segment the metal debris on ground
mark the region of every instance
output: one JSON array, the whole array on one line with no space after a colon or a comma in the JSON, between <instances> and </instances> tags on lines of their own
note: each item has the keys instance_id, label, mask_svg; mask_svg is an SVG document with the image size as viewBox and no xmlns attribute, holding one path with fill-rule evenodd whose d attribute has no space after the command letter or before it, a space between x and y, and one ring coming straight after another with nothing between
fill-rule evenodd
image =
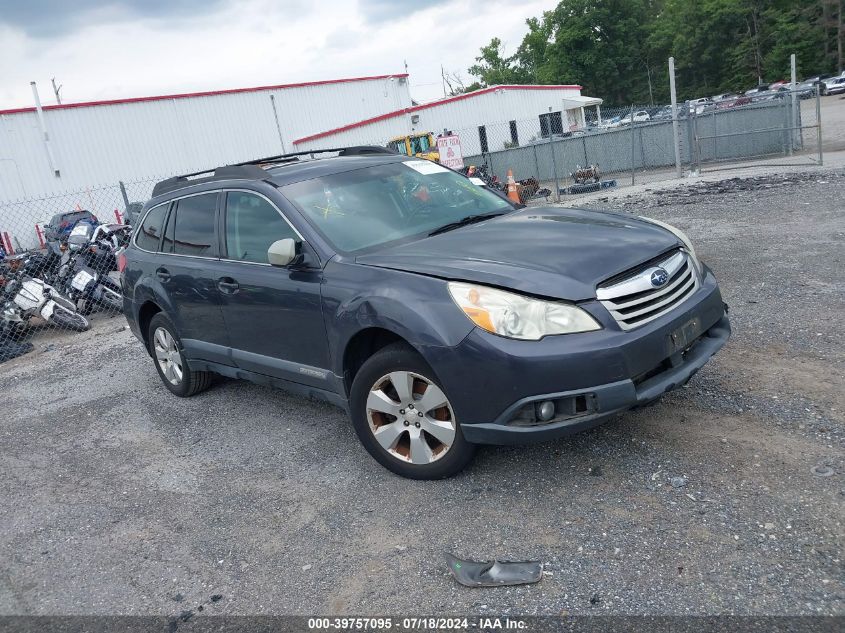
<instances>
[{"instance_id":1,"label":"metal debris on ground","mask_svg":"<svg viewBox=\"0 0 845 633\"><path fill-rule=\"evenodd\" d=\"M829 477L834 475L834 471L831 467L823 465L818 465L811 468L811 473L817 476L822 477Z\"/></svg>"},{"instance_id":2,"label":"metal debris on ground","mask_svg":"<svg viewBox=\"0 0 845 633\"><path fill-rule=\"evenodd\" d=\"M543 576L543 567L539 561L472 561L460 559L450 554L446 554L446 558L449 569L454 578L462 585L470 587L483 587L506 586L535 583L540 581Z\"/></svg>"},{"instance_id":3,"label":"metal debris on ground","mask_svg":"<svg viewBox=\"0 0 845 633\"><path fill-rule=\"evenodd\" d=\"M679 476L674 476L676 477L671 477L669 481L673 488L680 488L684 487L687 483L687 478Z\"/></svg>"}]
</instances>

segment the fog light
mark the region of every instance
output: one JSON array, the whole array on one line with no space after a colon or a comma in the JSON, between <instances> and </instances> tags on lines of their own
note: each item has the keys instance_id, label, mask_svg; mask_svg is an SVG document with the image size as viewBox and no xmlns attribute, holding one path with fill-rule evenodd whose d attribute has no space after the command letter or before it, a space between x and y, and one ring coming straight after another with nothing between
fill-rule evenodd
<instances>
[{"instance_id":1,"label":"fog light","mask_svg":"<svg viewBox=\"0 0 845 633\"><path fill-rule=\"evenodd\" d=\"M542 421L546 421L550 420L554 417L555 413L555 405L553 401L544 401L536 405L536 414L538 419Z\"/></svg>"}]
</instances>

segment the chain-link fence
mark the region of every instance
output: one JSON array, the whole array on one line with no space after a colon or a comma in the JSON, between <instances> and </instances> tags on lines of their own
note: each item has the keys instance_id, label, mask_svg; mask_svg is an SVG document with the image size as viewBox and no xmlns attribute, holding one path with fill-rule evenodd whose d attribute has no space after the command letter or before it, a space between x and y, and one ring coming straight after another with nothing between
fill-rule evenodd
<instances>
[{"instance_id":1,"label":"chain-link fence","mask_svg":"<svg viewBox=\"0 0 845 633\"><path fill-rule=\"evenodd\" d=\"M719 103L691 109L687 131L687 139L692 152L689 157L690 169L694 173L747 165L750 160L778 158L771 163L786 165L819 164L823 162L820 119L820 95L816 89L791 90L784 88L776 91L761 91L757 97L737 97L733 101L736 105L731 108L719 107Z\"/></svg>"},{"instance_id":2,"label":"chain-link fence","mask_svg":"<svg viewBox=\"0 0 845 633\"><path fill-rule=\"evenodd\" d=\"M143 204L149 197L157 179L90 188L80 191L47 197L0 203L0 363L29 352L39 340L46 345L51 331L86 332L94 321L121 315L123 302L118 269L119 255L128 242L131 226Z\"/></svg>"},{"instance_id":3,"label":"chain-link fence","mask_svg":"<svg viewBox=\"0 0 845 633\"><path fill-rule=\"evenodd\" d=\"M628 106L614 109L597 106L598 99L584 98L592 104L542 112L530 117L511 118L501 113L478 110L476 123L456 129L420 130L412 112L391 115L392 133L378 126L355 129L354 142L344 136L321 138L324 147L365 144L390 147L402 153L436 159L505 191L512 175L522 202L530 205L575 198L582 193L676 176L676 154L683 169L692 172L742 165L763 157L782 164L822 163L819 97L815 88L808 91L786 90L761 91L755 95L727 95L717 101L701 100L677 105L677 155L672 108L667 105ZM0 197L0 362L27 352L36 333L60 329L85 331L93 321L120 314L122 303L118 272L121 248L126 245L135 216L149 197L156 182L174 174L166 173L156 177L128 173L125 181L54 195L5 201ZM406 129L406 136L394 136L398 128ZM214 165L197 164L195 170L206 169ZM313 129L321 129L319 121L313 121ZM244 158L232 156L230 163Z\"/></svg>"}]
</instances>

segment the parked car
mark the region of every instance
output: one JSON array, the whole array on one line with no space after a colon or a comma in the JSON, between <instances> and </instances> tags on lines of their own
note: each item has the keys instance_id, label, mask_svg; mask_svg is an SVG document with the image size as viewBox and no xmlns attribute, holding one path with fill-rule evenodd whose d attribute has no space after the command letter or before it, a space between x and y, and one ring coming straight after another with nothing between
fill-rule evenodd
<instances>
[{"instance_id":1,"label":"parked car","mask_svg":"<svg viewBox=\"0 0 845 633\"><path fill-rule=\"evenodd\" d=\"M71 232L78 222L83 221L90 222L96 224L98 221L96 216L88 210L77 210L69 212L57 214L53 216L48 224L44 226L44 234L46 242L65 242Z\"/></svg>"},{"instance_id":2,"label":"parked car","mask_svg":"<svg viewBox=\"0 0 845 633\"><path fill-rule=\"evenodd\" d=\"M715 110L721 110L730 109L752 103L752 98L745 96L736 96L733 98L728 98L720 101L715 104Z\"/></svg>"},{"instance_id":3,"label":"parked car","mask_svg":"<svg viewBox=\"0 0 845 633\"><path fill-rule=\"evenodd\" d=\"M711 100L714 104L722 101L735 99L739 96L736 93L729 92L712 96Z\"/></svg>"},{"instance_id":4,"label":"parked car","mask_svg":"<svg viewBox=\"0 0 845 633\"><path fill-rule=\"evenodd\" d=\"M609 129L617 128L624 125L622 116L615 116L604 121L601 127Z\"/></svg>"},{"instance_id":5,"label":"parked car","mask_svg":"<svg viewBox=\"0 0 845 633\"><path fill-rule=\"evenodd\" d=\"M702 113L707 107L712 106L713 103L710 98L704 97L706 98L700 98L689 101L689 107L690 113Z\"/></svg>"},{"instance_id":6,"label":"parked car","mask_svg":"<svg viewBox=\"0 0 845 633\"><path fill-rule=\"evenodd\" d=\"M655 220L623 214L551 207L521 209L492 191L437 163L393 154L382 148L348 148L333 155L297 160L291 155L220 168L203 176L173 178L157 184L121 262L124 310L133 332L147 350L165 387L176 396L191 396L209 387L213 373L281 387L345 407L363 447L383 466L405 477L427 479L454 475L470 461L478 443L508 444L544 440L589 428L626 409L646 404L685 384L730 337L730 325L717 282L682 231ZM338 432L326 421L324 432Z\"/></svg>"},{"instance_id":7,"label":"parked car","mask_svg":"<svg viewBox=\"0 0 845 633\"><path fill-rule=\"evenodd\" d=\"M784 99L790 91L787 89L777 89L775 90L762 90L752 94L750 98L752 102L761 102Z\"/></svg>"},{"instance_id":8,"label":"parked car","mask_svg":"<svg viewBox=\"0 0 845 633\"><path fill-rule=\"evenodd\" d=\"M762 92L765 92L769 90L769 84L761 84L744 92L745 96L753 97L757 95Z\"/></svg>"},{"instance_id":9,"label":"parked car","mask_svg":"<svg viewBox=\"0 0 845 633\"><path fill-rule=\"evenodd\" d=\"M834 78L828 79L823 82L823 95L831 95L842 94L845 90L845 77L838 77Z\"/></svg>"},{"instance_id":10,"label":"parked car","mask_svg":"<svg viewBox=\"0 0 845 633\"><path fill-rule=\"evenodd\" d=\"M672 110L671 105L667 105L660 108L656 113L652 115L652 120L657 121L672 120ZM688 113L688 109L683 106L683 104L678 104L677 109L677 115L679 119L687 118Z\"/></svg>"},{"instance_id":11,"label":"parked car","mask_svg":"<svg viewBox=\"0 0 845 633\"><path fill-rule=\"evenodd\" d=\"M816 84L811 81L806 81L796 84L793 90L798 95L799 99L806 99L815 96L816 90Z\"/></svg>"}]
</instances>

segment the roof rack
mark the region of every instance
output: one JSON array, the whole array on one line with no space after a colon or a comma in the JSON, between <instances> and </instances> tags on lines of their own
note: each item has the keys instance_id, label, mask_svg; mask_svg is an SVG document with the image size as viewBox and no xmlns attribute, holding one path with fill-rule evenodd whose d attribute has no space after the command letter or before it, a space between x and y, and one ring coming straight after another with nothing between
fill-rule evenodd
<instances>
[{"instance_id":1,"label":"roof rack","mask_svg":"<svg viewBox=\"0 0 845 633\"><path fill-rule=\"evenodd\" d=\"M267 173L261 165L277 164L297 162L300 156L308 156L325 153L336 153L340 156L357 156L387 154L392 155L396 153L387 148L378 146L350 146L352 147L309 150L266 157L172 177L157 183L152 192L153 197L194 184L230 179L263 180L267 178Z\"/></svg>"}]
</instances>

